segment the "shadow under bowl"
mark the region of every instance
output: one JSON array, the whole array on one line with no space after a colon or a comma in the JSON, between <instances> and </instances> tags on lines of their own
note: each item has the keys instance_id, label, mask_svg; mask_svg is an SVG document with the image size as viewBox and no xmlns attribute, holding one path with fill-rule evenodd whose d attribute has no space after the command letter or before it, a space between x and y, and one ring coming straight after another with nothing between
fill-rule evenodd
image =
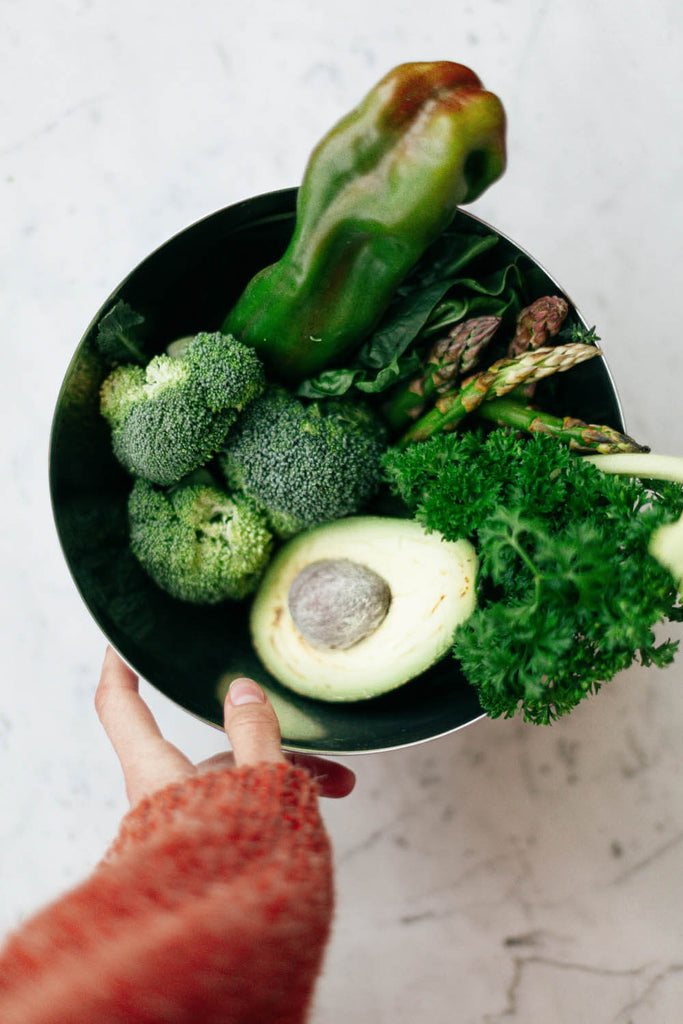
<instances>
[{"instance_id":1,"label":"shadow under bowl","mask_svg":"<svg viewBox=\"0 0 683 1024\"><path fill-rule=\"evenodd\" d=\"M262 666L250 645L247 602L200 607L174 600L152 584L128 548L126 506L131 480L112 456L109 430L99 414L99 387L110 369L94 345L98 322L121 299L145 317L145 330L159 352L177 337L216 329L255 271L279 258L293 231L297 189L288 189L255 197L214 213L171 238L130 273L98 311L75 352L64 379L55 410L50 447L50 486L54 518L65 559L82 599L109 642L139 675L178 705L205 722L222 729L222 702L226 687L235 675L250 675L263 685L277 710L285 749L330 754L368 753L405 747L450 733L478 719L483 713L475 692L450 656L395 692L368 701L346 704L321 702L302 697L281 686ZM573 369L568 402L564 375L558 378L552 401L587 421L625 429L617 394L603 357L598 357ZM531 298L564 292L525 251L473 215L460 211L456 215L469 233L498 235L497 251L516 263L530 282ZM584 321L567 296L574 318Z\"/></svg>"}]
</instances>

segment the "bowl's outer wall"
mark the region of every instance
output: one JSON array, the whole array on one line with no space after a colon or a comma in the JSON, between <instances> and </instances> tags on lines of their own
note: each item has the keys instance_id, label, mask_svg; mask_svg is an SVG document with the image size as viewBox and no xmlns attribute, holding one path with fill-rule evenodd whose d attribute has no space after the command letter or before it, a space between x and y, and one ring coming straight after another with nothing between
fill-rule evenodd
<instances>
[{"instance_id":1,"label":"bowl's outer wall","mask_svg":"<svg viewBox=\"0 0 683 1024\"><path fill-rule=\"evenodd\" d=\"M80 594L108 640L141 676L184 709L218 727L222 727L222 695L229 679L239 674L251 675L266 687L279 714L284 746L291 750L348 753L394 749L448 733L482 716L476 694L459 673L456 662L448 658L396 692L359 704L331 704L309 700L284 689L266 672L254 654L249 637L247 603L205 608L175 601L153 585L132 556L127 544L126 502L131 482L112 456L108 429L98 412L98 390L108 368L93 345L97 324L117 300L124 300L145 317L144 332L155 341L150 356L176 338L203 330L215 330L254 272L282 255L293 229L297 189L290 189L249 199L210 216L173 237L138 266L101 307L79 345L66 374L55 412L51 441L50 480L54 516L65 558ZM576 416L624 429L616 391L603 359L595 359L573 370L571 385ZM562 291L523 251L504 238L514 256L528 260L539 280L539 294ZM458 216L469 217L473 230L492 231L480 221L460 212ZM562 407L564 382L558 379L555 401Z\"/></svg>"}]
</instances>

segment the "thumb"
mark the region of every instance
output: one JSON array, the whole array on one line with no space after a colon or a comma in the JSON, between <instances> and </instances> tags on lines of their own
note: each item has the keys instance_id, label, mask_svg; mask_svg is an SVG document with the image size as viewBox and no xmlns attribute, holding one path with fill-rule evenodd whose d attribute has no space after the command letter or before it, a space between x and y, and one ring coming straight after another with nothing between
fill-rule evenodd
<instances>
[{"instance_id":1,"label":"thumb","mask_svg":"<svg viewBox=\"0 0 683 1024\"><path fill-rule=\"evenodd\" d=\"M226 697L224 708L224 727L233 751L236 766L252 765L261 762L276 762L285 760L282 752L280 729L276 714L265 693L257 683L250 679L241 677L232 681Z\"/></svg>"}]
</instances>

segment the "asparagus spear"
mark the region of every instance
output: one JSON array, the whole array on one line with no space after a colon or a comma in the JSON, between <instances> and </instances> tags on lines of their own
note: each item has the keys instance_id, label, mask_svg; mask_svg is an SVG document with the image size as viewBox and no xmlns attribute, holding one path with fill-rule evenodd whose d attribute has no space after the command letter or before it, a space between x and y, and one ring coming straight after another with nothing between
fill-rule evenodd
<instances>
[{"instance_id":1,"label":"asparagus spear","mask_svg":"<svg viewBox=\"0 0 683 1024\"><path fill-rule=\"evenodd\" d=\"M500 323L500 316L484 316L469 319L458 324L445 336L436 341L431 348L419 375L399 388L384 408L385 419L395 432L404 429L424 412L428 400L436 393L443 392L458 378L469 372L475 364L480 353L490 341Z\"/></svg>"},{"instance_id":2,"label":"asparagus spear","mask_svg":"<svg viewBox=\"0 0 683 1024\"><path fill-rule=\"evenodd\" d=\"M464 381L459 389L440 396L432 409L421 417L397 442L397 447L403 449L412 443L422 441L438 433L455 429L464 418L489 398L498 397L513 390L526 381L536 381L557 372L561 372L602 353L594 345L571 344L530 350L517 357L500 359L485 371L475 375Z\"/></svg>"},{"instance_id":3,"label":"asparagus spear","mask_svg":"<svg viewBox=\"0 0 683 1024\"><path fill-rule=\"evenodd\" d=\"M569 307L565 299L559 296L543 296L521 310L516 319L515 334L508 347L507 356L514 357L530 349L535 349L553 343L549 341L558 334L567 316ZM535 383L527 382L519 387L516 392L522 400L527 400L533 397L536 387ZM572 339L578 341L582 339Z\"/></svg>"},{"instance_id":4,"label":"asparagus spear","mask_svg":"<svg viewBox=\"0 0 683 1024\"><path fill-rule=\"evenodd\" d=\"M517 402L510 396L486 400L476 410L476 416L503 426L510 426L530 433L539 432L550 434L568 445L571 450L578 452L609 454L647 452L649 448L641 445L629 436L607 426L590 424L573 417L558 417Z\"/></svg>"},{"instance_id":5,"label":"asparagus spear","mask_svg":"<svg viewBox=\"0 0 683 1024\"><path fill-rule=\"evenodd\" d=\"M530 349L536 349L547 345L548 339L557 336L568 313L568 303L561 296L545 296L538 299L520 311L516 320L515 334L508 348L508 356L514 357Z\"/></svg>"}]
</instances>

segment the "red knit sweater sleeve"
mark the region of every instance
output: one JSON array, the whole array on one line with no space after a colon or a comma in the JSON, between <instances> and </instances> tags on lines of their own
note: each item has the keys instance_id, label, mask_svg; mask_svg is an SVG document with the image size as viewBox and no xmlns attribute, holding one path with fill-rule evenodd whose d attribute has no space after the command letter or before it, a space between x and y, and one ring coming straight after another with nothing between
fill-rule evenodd
<instances>
[{"instance_id":1,"label":"red knit sweater sleeve","mask_svg":"<svg viewBox=\"0 0 683 1024\"><path fill-rule=\"evenodd\" d=\"M243 1024L298 1024L305 1019L327 941L333 902L330 846L319 815L315 787L306 773L285 763L202 775L167 787L142 802L124 818L115 844L90 878L28 921L7 943L0 955L0 1021L4 1024Z\"/></svg>"}]
</instances>

